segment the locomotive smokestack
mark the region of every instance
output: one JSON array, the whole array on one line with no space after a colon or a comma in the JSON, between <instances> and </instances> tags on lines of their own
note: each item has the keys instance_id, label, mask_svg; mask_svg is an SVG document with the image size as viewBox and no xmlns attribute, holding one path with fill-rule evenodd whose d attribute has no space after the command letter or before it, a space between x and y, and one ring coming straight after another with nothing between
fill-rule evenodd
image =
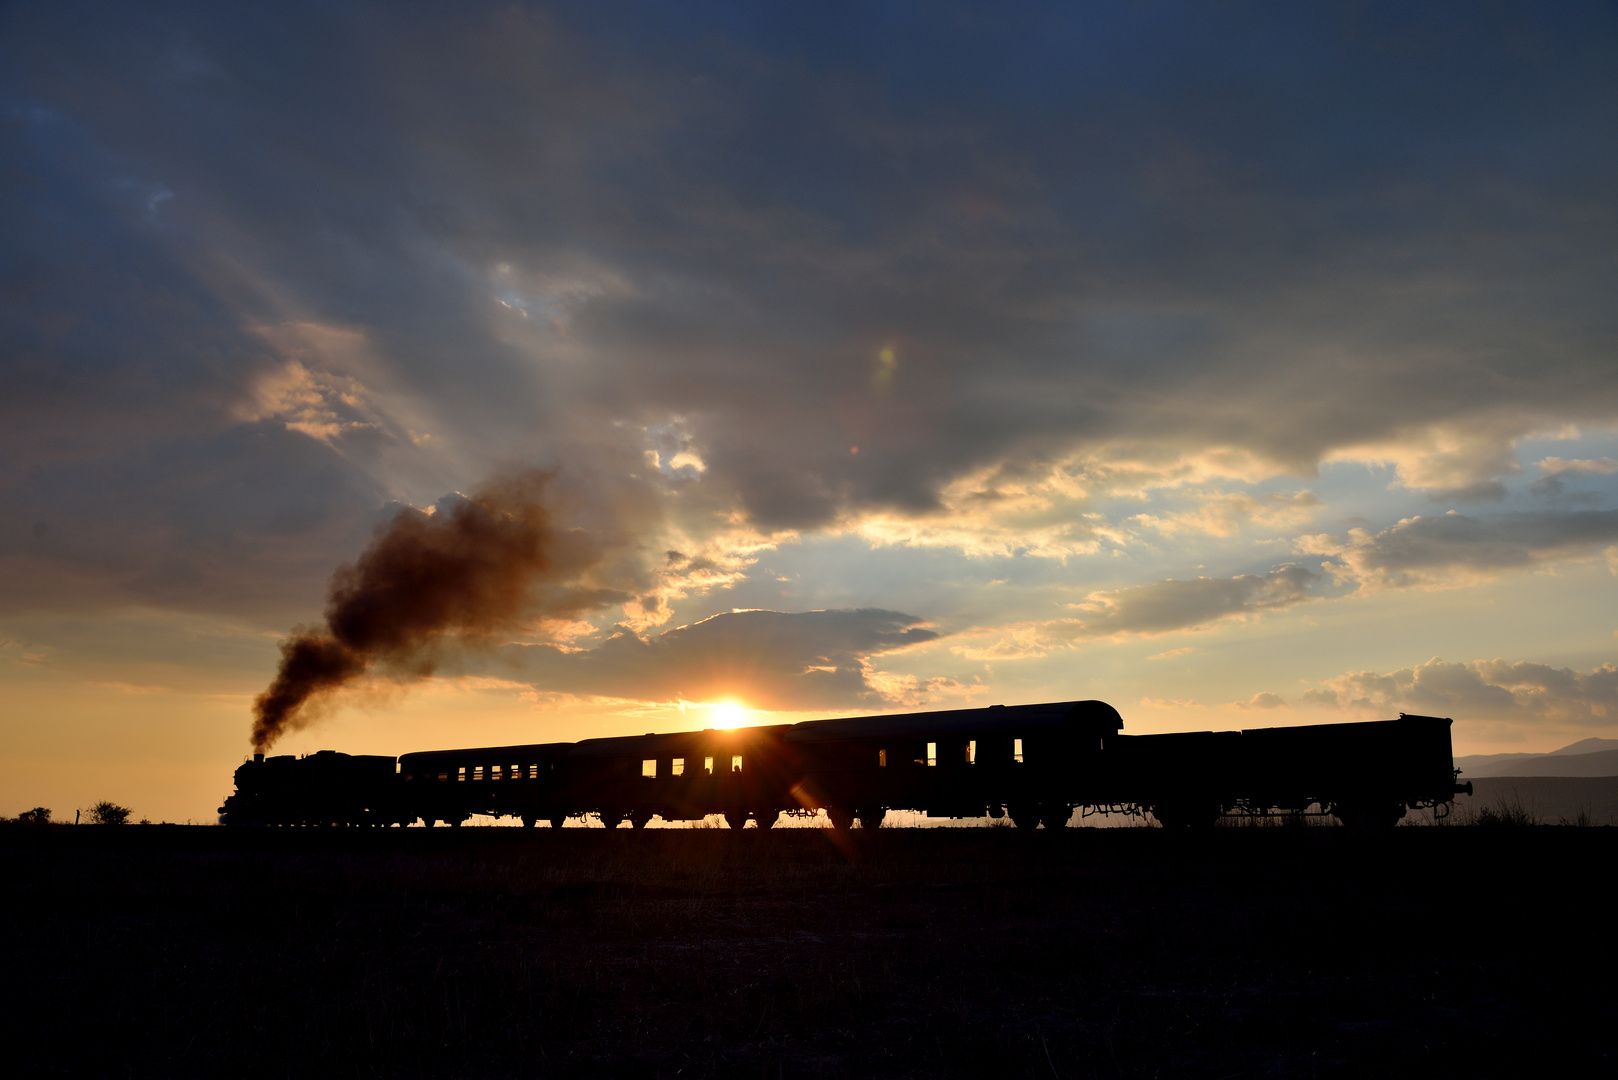
<instances>
[{"instance_id":1,"label":"locomotive smokestack","mask_svg":"<svg viewBox=\"0 0 1618 1080\"><path fill-rule=\"evenodd\" d=\"M265 756L263 752L255 752L253 755L253 759L255 763L262 763Z\"/></svg>"},{"instance_id":2,"label":"locomotive smokestack","mask_svg":"<svg viewBox=\"0 0 1618 1080\"><path fill-rule=\"evenodd\" d=\"M315 719L324 698L375 669L402 680L428 677L447 653L459 647L489 643L491 635L545 619L566 619L625 597L618 593L579 584L579 578L602 560L600 547L580 529L556 528L547 502L554 474L530 471L491 481L443 513L403 508L382 528L355 564L340 566L330 581L324 626L296 629L281 645L281 663L274 681L255 701L252 747L262 755L286 731L298 729Z\"/></svg>"}]
</instances>

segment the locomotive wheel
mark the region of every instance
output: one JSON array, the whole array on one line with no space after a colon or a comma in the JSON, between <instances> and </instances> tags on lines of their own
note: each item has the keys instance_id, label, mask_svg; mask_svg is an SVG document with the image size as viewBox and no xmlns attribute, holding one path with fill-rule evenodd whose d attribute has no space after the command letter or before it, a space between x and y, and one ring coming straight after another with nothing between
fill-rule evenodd
<instances>
[{"instance_id":1,"label":"locomotive wheel","mask_svg":"<svg viewBox=\"0 0 1618 1080\"><path fill-rule=\"evenodd\" d=\"M836 830L845 831L852 827L854 816L853 812L844 807L826 807L826 813L832 828Z\"/></svg>"},{"instance_id":2,"label":"locomotive wheel","mask_svg":"<svg viewBox=\"0 0 1618 1080\"><path fill-rule=\"evenodd\" d=\"M651 811L636 811L631 814L629 818L632 828L639 829L643 829L647 827L654 815Z\"/></svg>"},{"instance_id":3,"label":"locomotive wheel","mask_svg":"<svg viewBox=\"0 0 1618 1080\"><path fill-rule=\"evenodd\" d=\"M767 829L772 828L779 818L779 811L775 810L755 812L754 817L756 824L759 829Z\"/></svg>"},{"instance_id":4,"label":"locomotive wheel","mask_svg":"<svg viewBox=\"0 0 1618 1080\"><path fill-rule=\"evenodd\" d=\"M729 827L734 830L741 830L745 825L747 819L747 815L745 811L731 811L725 813L724 817Z\"/></svg>"},{"instance_id":5,"label":"locomotive wheel","mask_svg":"<svg viewBox=\"0 0 1618 1080\"><path fill-rule=\"evenodd\" d=\"M554 829L559 829L563 827L567 819L567 815L554 815L549 818L550 827Z\"/></svg>"},{"instance_id":6,"label":"locomotive wheel","mask_svg":"<svg viewBox=\"0 0 1618 1080\"><path fill-rule=\"evenodd\" d=\"M1032 830L1039 824L1040 818L1039 810L1033 806L1025 804L1007 806L1007 814L1014 826L1020 829Z\"/></svg>"},{"instance_id":7,"label":"locomotive wheel","mask_svg":"<svg viewBox=\"0 0 1618 1080\"><path fill-rule=\"evenodd\" d=\"M1061 829L1066 827L1071 817L1072 810L1064 804L1053 804L1043 808L1041 812L1041 821L1047 829Z\"/></svg>"},{"instance_id":8,"label":"locomotive wheel","mask_svg":"<svg viewBox=\"0 0 1618 1080\"><path fill-rule=\"evenodd\" d=\"M523 815L522 822L524 828L535 828L538 819L532 815Z\"/></svg>"},{"instance_id":9,"label":"locomotive wheel","mask_svg":"<svg viewBox=\"0 0 1618 1080\"><path fill-rule=\"evenodd\" d=\"M860 823L863 829L873 830L881 827L886 811L872 809L859 811L859 817Z\"/></svg>"}]
</instances>

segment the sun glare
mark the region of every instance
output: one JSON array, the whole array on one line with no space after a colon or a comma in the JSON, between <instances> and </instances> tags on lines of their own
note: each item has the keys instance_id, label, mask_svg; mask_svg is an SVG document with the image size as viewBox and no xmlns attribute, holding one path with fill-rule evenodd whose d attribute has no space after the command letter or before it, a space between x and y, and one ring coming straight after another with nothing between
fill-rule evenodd
<instances>
[{"instance_id":1,"label":"sun glare","mask_svg":"<svg viewBox=\"0 0 1618 1080\"><path fill-rule=\"evenodd\" d=\"M732 701L726 701L713 706L710 714L712 727L723 729L728 729L746 725L750 718L750 711L740 704Z\"/></svg>"}]
</instances>

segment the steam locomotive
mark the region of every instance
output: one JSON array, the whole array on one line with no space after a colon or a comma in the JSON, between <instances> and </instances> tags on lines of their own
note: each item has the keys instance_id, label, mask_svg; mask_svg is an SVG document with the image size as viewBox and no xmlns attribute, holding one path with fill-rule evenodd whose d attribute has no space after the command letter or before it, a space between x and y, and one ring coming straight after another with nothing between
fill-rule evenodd
<instances>
[{"instance_id":1,"label":"steam locomotive","mask_svg":"<svg viewBox=\"0 0 1618 1080\"><path fill-rule=\"evenodd\" d=\"M218 811L227 825L459 825L474 814L520 817L526 826L596 818L609 827L723 817L732 828L773 826L783 813L825 814L833 829L878 828L888 809L908 809L947 818L1007 818L1019 828L1064 828L1076 809L1149 815L1168 828L1206 827L1228 814L1323 813L1362 830L1392 827L1412 808L1445 806L1472 785L1456 783L1449 719L1401 714L1397 720L1231 731L1128 736L1116 709L1097 700L819 720L794 724L413 753L395 759L324 751L302 757L257 755L235 771L236 791Z\"/></svg>"}]
</instances>

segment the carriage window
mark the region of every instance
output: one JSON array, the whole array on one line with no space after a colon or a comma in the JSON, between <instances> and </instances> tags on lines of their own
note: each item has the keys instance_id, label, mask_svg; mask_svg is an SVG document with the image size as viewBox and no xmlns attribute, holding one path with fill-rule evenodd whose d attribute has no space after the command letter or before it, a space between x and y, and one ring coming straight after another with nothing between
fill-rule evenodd
<instances>
[{"instance_id":1,"label":"carriage window","mask_svg":"<svg viewBox=\"0 0 1618 1080\"><path fill-rule=\"evenodd\" d=\"M704 770L710 775L712 775L714 768L714 758L710 756L704 758Z\"/></svg>"},{"instance_id":2,"label":"carriage window","mask_svg":"<svg viewBox=\"0 0 1618 1080\"><path fill-rule=\"evenodd\" d=\"M523 771L522 766L518 765L510 765L508 774L511 779L521 779L523 775Z\"/></svg>"},{"instance_id":3,"label":"carriage window","mask_svg":"<svg viewBox=\"0 0 1618 1080\"><path fill-rule=\"evenodd\" d=\"M976 752L976 740L969 740L966 745L965 758L966 764L970 765L975 764Z\"/></svg>"},{"instance_id":4,"label":"carriage window","mask_svg":"<svg viewBox=\"0 0 1618 1080\"><path fill-rule=\"evenodd\" d=\"M937 742L930 742L926 744L926 764L930 767L935 767L937 764Z\"/></svg>"},{"instance_id":5,"label":"carriage window","mask_svg":"<svg viewBox=\"0 0 1618 1080\"><path fill-rule=\"evenodd\" d=\"M458 781L465 781L467 778L467 771L466 767L459 767L457 777Z\"/></svg>"},{"instance_id":6,"label":"carriage window","mask_svg":"<svg viewBox=\"0 0 1618 1080\"><path fill-rule=\"evenodd\" d=\"M472 778L475 781L481 781L484 776L484 766L474 766Z\"/></svg>"},{"instance_id":7,"label":"carriage window","mask_svg":"<svg viewBox=\"0 0 1618 1080\"><path fill-rule=\"evenodd\" d=\"M1014 752L1014 761L1020 763L1024 761L1024 755L1023 740L1019 738L1014 740L1013 748Z\"/></svg>"},{"instance_id":8,"label":"carriage window","mask_svg":"<svg viewBox=\"0 0 1618 1080\"><path fill-rule=\"evenodd\" d=\"M529 765L529 778L534 779L538 778L540 770L538 763Z\"/></svg>"},{"instance_id":9,"label":"carriage window","mask_svg":"<svg viewBox=\"0 0 1618 1080\"><path fill-rule=\"evenodd\" d=\"M502 766L496 765L490 767L489 778L492 780L498 780L502 779Z\"/></svg>"},{"instance_id":10,"label":"carriage window","mask_svg":"<svg viewBox=\"0 0 1618 1080\"><path fill-rule=\"evenodd\" d=\"M743 760L741 755L733 755L731 759L731 767L733 773L738 773L742 771L742 762Z\"/></svg>"},{"instance_id":11,"label":"carriage window","mask_svg":"<svg viewBox=\"0 0 1618 1080\"><path fill-rule=\"evenodd\" d=\"M684 771L684 758L673 758L671 765L671 775L676 776L682 776Z\"/></svg>"},{"instance_id":12,"label":"carriage window","mask_svg":"<svg viewBox=\"0 0 1618 1080\"><path fill-rule=\"evenodd\" d=\"M441 772L437 774L437 779L440 781L449 781L449 774L446 772Z\"/></svg>"},{"instance_id":13,"label":"carriage window","mask_svg":"<svg viewBox=\"0 0 1618 1080\"><path fill-rule=\"evenodd\" d=\"M879 767L885 767L887 764L887 749L879 749L878 754L878 761Z\"/></svg>"},{"instance_id":14,"label":"carriage window","mask_svg":"<svg viewBox=\"0 0 1618 1080\"><path fill-rule=\"evenodd\" d=\"M642 777L655 779L657 775L657 763L656 759L644 759L641 764L641 773Z\"/></svg>"}]
</instances>

